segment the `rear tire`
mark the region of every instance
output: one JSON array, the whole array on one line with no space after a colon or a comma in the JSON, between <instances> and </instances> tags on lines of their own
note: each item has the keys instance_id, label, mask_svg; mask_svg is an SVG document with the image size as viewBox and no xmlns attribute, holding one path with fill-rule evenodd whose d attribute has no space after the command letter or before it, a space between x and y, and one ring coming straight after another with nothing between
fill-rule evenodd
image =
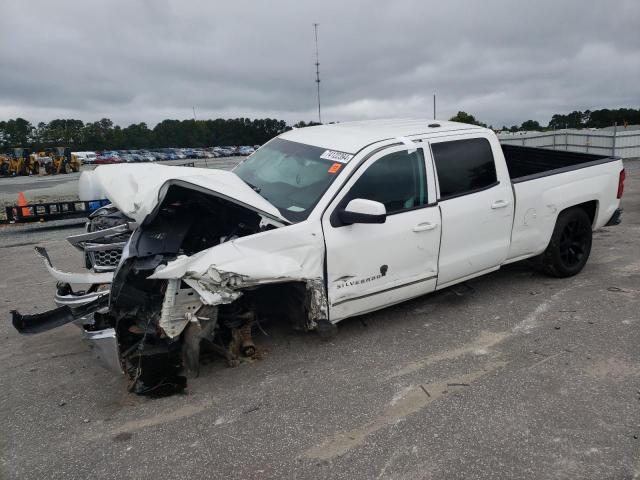
<instances>
[{"instance_id":1,"label":"rear tire","mask_svg":"<svg viewBox=\"0 0 640 480\"><path fill-rule=\"evenodd\" d=\"M548 247L536 260L543 273L551 276L561 278L568 277L578 274L584 267L589 257L592 244L592 227L590 218L584 210L579 208L573 208L560 212Z\"/></svg>"}]
</instances>

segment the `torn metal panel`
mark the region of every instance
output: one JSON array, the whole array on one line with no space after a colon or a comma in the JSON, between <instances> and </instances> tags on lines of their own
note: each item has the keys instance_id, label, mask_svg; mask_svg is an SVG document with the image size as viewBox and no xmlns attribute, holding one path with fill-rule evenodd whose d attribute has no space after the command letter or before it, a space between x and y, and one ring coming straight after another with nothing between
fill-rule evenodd
<instances>
[{"instance_id":1,"label":"torn metal panel","mask_svg":"<svg viewBox=\"0 0 640 480\"><path fill-rule=\"evenodd\" d=\"M324 320L328 319L328 302L323 278L307 280L306 284L309 301L308 310L309 308L309 321L308 328L311 329L315 328L317 320Z\"/></svg>"},{"instance_id":2,"label":"torn metal panel","mask_svg":"<svg viewBox=\"0 0 640 480\"><path fill-rule=\"evenodd\" d=\"M115 328L108 328L95 331L83 330L83 337L88 343L94 354L102 366L116 373L122 374L123 370L120 361L120 356Z\"/></svg>"},{"instance_id":3,"label":"torn metal panel","mask_svg":"<svg viewBox=\"0 0 640 480\"><path fill-rule=\"evenodd\" d=\"M218 305L231 303L239 298L242 294L242 292L208 282L206 279L186 278L183 280L196 291L204 304L211 305Z\"/></svg>"},{"instance_id":4,"label":"torn metal panel","mask_svg":"<svg viewBox=\"0 0 640 480\"><path fill-rule=\"evenodd\" d=\"M72 284L94 284L111 283L113 278L113 273L111 272L98 273L88 272L79 272L75 273L69 272L64 272L55 268L52 263L45 248L43 247L35 247L35 251L38 256L41 257L48 271L57 281Z\"/></svg>"},{"instance_id":5,"label":"torn metal panel","mask_svg":"<svg viewBox=\"0 0 640 480\"><path fill-rule=\"evenodd\" d=\"M188 323L194 316L202 304L192 288L180 289L180 280L174 279L168 281L159 322L160 327L169 338L174 338L180 335Z\"/></svg>"},{"instance_id":6,"label":"torn metal panel","mask_svg":"<svg viewBox=\"0 0 640 480\"><path fill-rule=\"evenodd\" d=\"M328 319L328 309L323 277L324 248L320 233L298 225L293 225L231 240L190 256L180 256L166 265L160 265L149 279L182 279L200 295L203 303L210 305L228 304L241 297L243 289L257 286L290 281L304 281L307 285L309 304L308 330L314 328L316 319Z\"/></svg>"},{"instance_id":7,"label":"torn metal panel","mask_svg":"<svg viewBox=\"0 0 640 480\"><path fill-rule=\"evenodd\" d=\"M150 279L189 278L201 279L206 278L213 283L237 288L265 283L292 280L300 280L304 281L323 277L324 248L321 233L310 229L308 225L297 224L235 239L189 256L181 256L156 270Z\"/></svg>"}]
</instances>

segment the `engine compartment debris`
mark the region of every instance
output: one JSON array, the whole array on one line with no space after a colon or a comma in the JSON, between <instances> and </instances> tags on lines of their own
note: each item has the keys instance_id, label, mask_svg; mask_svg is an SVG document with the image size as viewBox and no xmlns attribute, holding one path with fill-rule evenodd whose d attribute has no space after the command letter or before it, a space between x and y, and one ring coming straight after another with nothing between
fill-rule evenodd
<instances>
[{"instance_id":1,"label":"engine compartment debris","mask_svg":"<svg viewBox=\"0 0 640 480\"><path fill-rule=\"evenodd\" d=\"M59 282L55 298L58 308L30 316L12 312L14 326L22 333L38 333L72 322L79 324L101 362L113 371L123 372L129 379L129 391L138 394L159 397L184 391L188 378L199 376L202 353L216 353L231 367L260 358L262 354L253 340L253 332L259 322L288 322L293 328L310 330L327 317L326 293L322 276L322 242L285 221L272 208L262 209L267 202L231 172L208 171L189 181L174 177L160 183L132 204L125 191L131 191L132 177L140 181L141 170L131 173L128 189L116 189L108 169L101 177L93 178L114 202L93 213L87 224L86 233L69 237L69 242L83 253L88 271L76 273L63 271L55 267L44 248L35 247L48 271ZM212 189L212 178L217 181L223 178L227 193ZM232 195L228 183L241 193ZM77 284L89 284L89 288L79 289ZM192 177L198 169L187 169Z\"/></svg>"}]
</instances>

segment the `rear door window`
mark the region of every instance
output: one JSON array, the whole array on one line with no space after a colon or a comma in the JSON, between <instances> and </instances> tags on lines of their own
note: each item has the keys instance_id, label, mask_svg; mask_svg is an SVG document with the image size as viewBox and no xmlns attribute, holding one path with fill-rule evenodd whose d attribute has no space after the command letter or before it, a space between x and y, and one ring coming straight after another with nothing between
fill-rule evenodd
<instances>
[{"instance_id":1,"label":"rear door window","mask_svg":"<svg viewBox=\"0 0 640 480\"><path fill-rule=\"evenodd\" d=\"M431 144L438 180L441 200L471 193L497 184L497 179L494 159L489 141L484 138L469 139L440 142Z\"/></svg>"}]
</instances>

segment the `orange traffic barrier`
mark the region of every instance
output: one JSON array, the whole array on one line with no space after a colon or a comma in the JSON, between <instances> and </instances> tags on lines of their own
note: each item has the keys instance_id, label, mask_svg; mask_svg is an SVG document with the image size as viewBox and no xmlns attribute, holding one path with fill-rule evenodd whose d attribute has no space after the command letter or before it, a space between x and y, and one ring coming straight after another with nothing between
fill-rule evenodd
<instances>
[{"instance_id":1,"label":"orange traffic barrier","mask_svg":"<svg viewBox=\"0 0 640 480\"><path fill-rule=\"evenodd\" d=\"M19 192L18 197L18 206L21 207L21 215L23 216L27 216L31 215L30 210L27 206L27 204L24 193L23 192Z\"/></svg>"}]
</instances>

